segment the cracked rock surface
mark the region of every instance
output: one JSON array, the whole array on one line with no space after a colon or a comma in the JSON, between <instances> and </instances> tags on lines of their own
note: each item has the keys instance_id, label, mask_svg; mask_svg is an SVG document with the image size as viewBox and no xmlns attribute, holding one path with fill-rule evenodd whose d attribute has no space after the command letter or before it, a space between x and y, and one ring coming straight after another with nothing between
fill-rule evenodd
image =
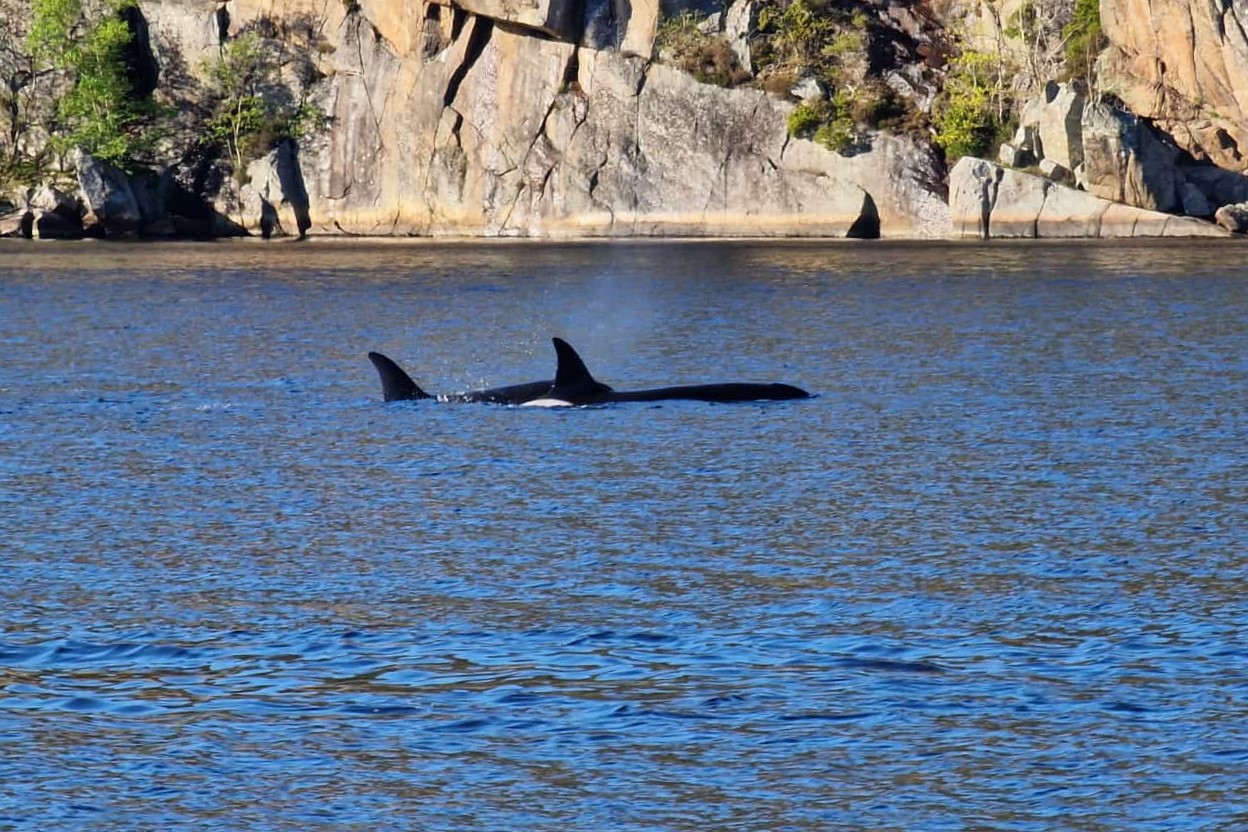
<instances>
[{"instance_id":1,"label":"cracked rock surface","mask_svg":"<svg viewBox=\"0 0 1248 832\"><path fill-rule=\"evenodd\" d=\"M500 0L449 0L432 5L410 0L361 0L357 5L290 0L279 6L257 0L231 0L229 20L234 33L256 20L314 20L325 41L322 76L309 87L309 94L332 118L327 131L301 141L298 150L312 233L499 236L562 238L602 236L849 236L938 237L952 233L939 163L921 142L878 134L868 150L847 158L806 140L788 139L786 120L794 105L750 88L726 89L700 83L676 69L649 61L659 4L615 2L607 17L614 29L587 37L585 1L540 0L524 4ZM175 38L203 29L189 20L215 15L215 8L194 0L169 0L153 10L154 26ZM193 67L217 47L184 37L184 61Z\"/></svg>"}]
</instances>

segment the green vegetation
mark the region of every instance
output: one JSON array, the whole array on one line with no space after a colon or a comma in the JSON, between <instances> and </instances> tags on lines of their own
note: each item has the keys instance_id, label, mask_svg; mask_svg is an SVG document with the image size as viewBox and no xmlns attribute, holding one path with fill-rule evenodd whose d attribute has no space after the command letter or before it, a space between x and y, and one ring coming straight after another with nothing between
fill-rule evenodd
<instances>
[{"instance_id":1,"label":"green vegetation","mask_svg":"<svg viewBox=\"0 0 1248 832\"><path fill-rule=\"evenodd\" d=\"M31 7L32 21L27 41L31 52L45 63L58 65L69 56L74 46L73 34L82 24L83 12L80 0L35 0Z\"/></svg>"},{"instance_id":2,"label":"green vegetation","mask_svg":"<svg viewBox=\"0 0 1248 832\"><path fill-rule=\"evenodd\" d=\"M868 15L861 9L846 10L843 5L822 0L771 0L759 10L757 35L750 43L758 64L766 67L758 84L773 94L786 95L801 78L813 78L829 91L828 100L801 104L789 119L789 135L811 139L840 153L852 147L864 131L872 129L903 130L917 127L921 118L908 103L870 72L868 54L872 36Z\"/></svg>"},{"instance_id":3,"label":"green vegetation","mask_svg":"<svg viewBox=\"0 0 1248 832\"><path fill-rule=\"evenodd\" d=\"M855 122L853 117L854 99L849 93L843 91L833 95L832 99L813 102L805 102L797 106L789 115L787 125L789 135L798 138L809 138L835 152L844 152L855 142Z\"/></svg>"},{"instance_id":4,"label":"green vegetation","mask_svg":"<svg viewBox=\"0 0 1248 832\"><path fill-rule=\"evenodd\" d=\"M175 61L166 62L158 79L137 34L145 24L136 0L0 0L0 190L44 182L64 182L73 176L69 151L77 148L129 172L178 160L188 164L210 164L216 156L227 157L239 179L246 163L285 139L296 139L328 121L324 113L308 101L307 92L322 76L318 64L326 52L319 19L305 15L277 21L265 18L252 22L250 33L223 43L219 56L205 64L203 76L193 75Z\"/></svg>"},{"instance_id":5,"label":"green vegetation","mask_svg":"<svg viewBox=\"0 0 1248 832\"><path fill-rule=\"evenodd\" d=\"M158 136L159 109L150 98L135 95L127 62L134 35L122 14L136 0L112 0L102 17L93 20L86 18L80 0L33 0L31 29L27 41L37 68L62 72L72 79L69 91L58 102L51 146L60 153L76 147L126 170L150 153Z\"/></svg>"},{"instance_id":6,"label":"green vegetation","mask_svg":"<svg viewBox=\"0 0 1248 832\"><path fill-rule=\"evenodd\" d=\"M827 107L826 102L821 102L817 104L805 103L798 105L789 115L787 121L788 135L795 137L805 137L810 136L825 122L827 115L826 111Z\"/></svg>"},{"instance_id":7,"label":"green vegetation","mask_svg":"<svg viewBox=\"0 0 1248 832\"><path fill-rule=\"evenodd\" d=\"M950 161L967 155L988 156L993 144L1009 124L1006 73L1001 56L967 50L950 62L945 86L934 112L937 144L942 147Z\"/></svg>"},{"instance_id":8,"label":"green vegetation","mask_svg":"<svg viewBox=\"0 0 1248 832\"><path fill-rule=\"evenodd\" d=\"M223 50L220 58L206 68L213 87L213 107L206 125L207 135L224 147L231 160L236 178L241 182L247 160L259 157L285 139L297 139L308 131L323 126L327 119L322 110L306 100L295 102L272 94L278 83L278 65L276 57L256 33L249 32L229 42Z\"/></svg>"},{"instance_id":9,"label":"green vegetation","mask_svg":"<svg viewBox=\"0 0 1248 832\"><path fill-rule=\"evenodd\" d=\"M1091 81L1096 58L1108 43L1102 30L1099 7L1099 0L1076 0L1072 20L1061 29L1065 44L1066 67L1069 77Z\"/></svg>"},{"instance_id":10,"label":"green vegetation","mask_svg":"<svg viewBox=\"0 0 1248 832\"><path fill-rule=\"evenodd\" d=\"M725 87L735 86L749 79L749 72L741 67L734 51L722 36L705 34L699 27L700 18L687 11L679 15L665 19L660 23L656 38L660 52L668 54L674 65L703 82Z\"/></svg>"},{"instance_id":11,"label":"green vegetation","mask_svg":"<svg viewBox=\"0 0 1248 832\"><path fill-rule=\"evenodd\" d=\"M786 5L764 5L758 12L758 30L762 40L760 62L808 68L821 75L832 69L832 56L826 53L827 44L831 44L841 29L838 19L821 7L817 8L811 0L793 0Z\"/></svg>"}]
</instances>

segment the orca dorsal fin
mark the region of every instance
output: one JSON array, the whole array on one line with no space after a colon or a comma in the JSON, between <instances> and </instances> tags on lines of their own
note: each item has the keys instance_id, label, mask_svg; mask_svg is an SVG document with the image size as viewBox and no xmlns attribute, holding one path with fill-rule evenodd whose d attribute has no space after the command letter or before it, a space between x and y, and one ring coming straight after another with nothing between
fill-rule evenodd
<instances>
[{"instance_id":1,"label":"orca dorsal fin","mask_svg":"<svg viewBox=\"0 0 1248 832\"><path fill-rule=\"evenodd\" d=\"M405 371L395 362L386 356L376 352L369 352L368 357L377 371L382 385L384 399L386 402L397 401L427 399L433 397L417 385Z\"/></svg>"},{"instance_id":2,"label":"orca dorsal fin","mask_svg":"<svg viewBox=\"0 0 1248 832\"><path fill-rule=\"evenodd\" d=\"M595 382L583 361L573 347L561 338L556 337L552 339L557 356L557 368L554 383L554 388L561 388L571 385L577 385Z\"/></svg>"},{"instance_id":3,"label":"orca dorsal fin","mask_svg":"<svg viewBox=\"0 0 1248 832\"><path fill-rule=\"evenodd\" d=\"M594 379L581 358L572 346L562 339L555 336L552 340L557 354L557 369L551 393L557 399L556 390L583 395L612 392L612 388Z\"/></svg>"}]
</instances>

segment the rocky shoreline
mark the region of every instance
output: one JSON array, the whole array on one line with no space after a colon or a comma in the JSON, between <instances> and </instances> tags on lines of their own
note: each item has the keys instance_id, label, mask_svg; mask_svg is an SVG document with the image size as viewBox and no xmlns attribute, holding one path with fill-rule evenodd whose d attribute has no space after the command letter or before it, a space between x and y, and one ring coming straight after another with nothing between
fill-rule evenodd
<instances>
[{"instance_id":1,"label":"rocky shoreline","mask_svg":"<svg viewBox=\"0 0 1248 832\"><path fill-rule=\"evenodd\" d=\"M276 44L299 42L315 69L282 81L327 113L327 129L285 141L241 170L222 170L218 160L191 170L185 161L129 174L80 152L58 184L23 189L0 211L0 235L45 239L206 239L241 235L578 239L636 237L965 239L1240 235L1248 228L1248 182L1228 106L1212 90L1248 88L1248 62L1223 61L1219 76L1202 63L1186 75L1157 77L1169 105L1136 116L1142 97L1133 81L1145 49L1182 56L1182 49L1140 23L1111 0L1101 3L1109 41L1099 71L1119 78L1120 99L1090 92L1081 82L1049 83L1022 107L1017 130L994 161L967 156L948 167L934 144L915 133L868 130L842 151L792 133L792 118L807 96L825 93L808 79L786 93L705 83L655 58L661 21L674 11L656 2L614 3L607 0L539 0L523 8L494 0L366 0L344 4L289 0L279 10L257 0L140 2L138 16L155 67L187 67L194 98L194 73L232 38L259 28ZM879 74L914 105L930 107L941 26L882 0L860 4L869 32L884 33L897 65ZM759 11L755 0L737 0L699 25L730 46L748 71L763 72L749 50ZM1156 0L1154 5L1186 9L1202 39L1215 37L1185 0ZM1219 55L1232 54L1231 33L1223 34Z\"/></svg>"}]
</instances>

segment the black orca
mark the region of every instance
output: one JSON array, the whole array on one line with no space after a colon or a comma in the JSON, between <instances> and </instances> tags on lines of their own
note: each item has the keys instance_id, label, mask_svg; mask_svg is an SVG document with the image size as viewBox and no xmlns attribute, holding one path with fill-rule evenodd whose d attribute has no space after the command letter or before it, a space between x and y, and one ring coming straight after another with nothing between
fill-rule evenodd
<instances>
[{"instance_id":1,"label":"black orca","mask_svg":"<svg viewBox=\"0 0 1248 832\"><path fill-rule=\"evenodd\" d=\"M552 339L558 358L558 366L553 386L539 398L524 404L552 406L563 405L577 406L618 402L649 402L673 400L688 400L720 403L811 398L811 393L792 385L776 383L718 383L676 386L628 391L617 391L593 378L582 359L568 343L557 337Z\"/></svg>"},{"instance_id":2,"label":"black orca","mask_svg":"<svg viewBox=\"0 0 1248 832\"><path fill-rule=\"evenodd\" d=\"M375 352L369 352L368 356L378 373L382 385L385 402L410 400L433 399L449 402L479 402L516 405L540 398L554 387L554 380L546 380L488 389L435 396L426 392L395 362L386 356Z\"/></svg>"}]
</instances>

